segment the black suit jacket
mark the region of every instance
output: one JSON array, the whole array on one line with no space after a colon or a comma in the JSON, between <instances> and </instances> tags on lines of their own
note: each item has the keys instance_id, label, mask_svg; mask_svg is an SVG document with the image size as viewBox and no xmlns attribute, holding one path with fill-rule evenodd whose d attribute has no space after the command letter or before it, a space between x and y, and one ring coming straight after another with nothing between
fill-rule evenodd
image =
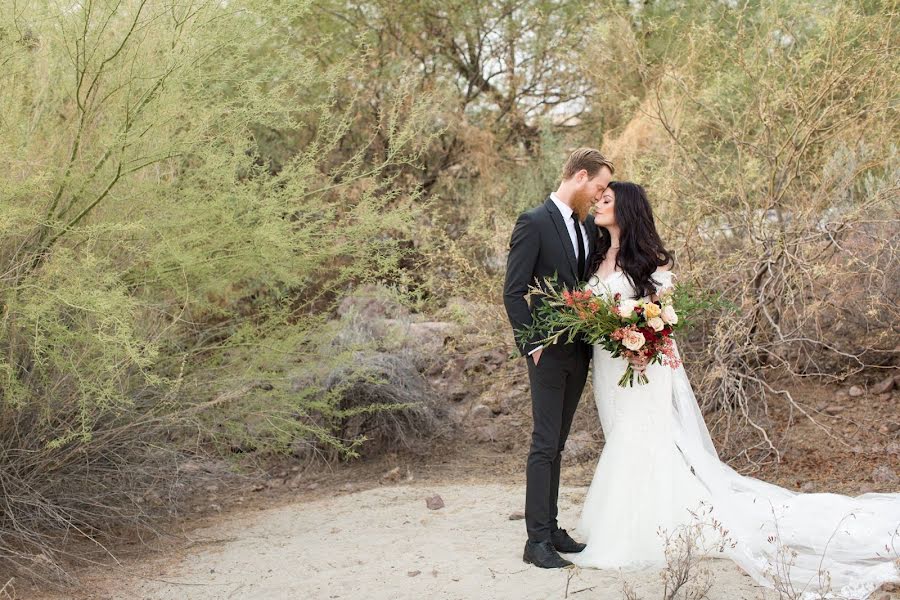
<instances>
[{"instance_id":1,"label":"black suit jacket","mask_svg":"<svg viewBox=\"0 0 900 600\"><path fill-rule=\"evenodd\" d=\"M543 302L543 296L532 297L530 303L524 300L530 285L535 285L556 273L558 285L571 289L577 289L587 277L587 272L576 277L577 263L574 249L563 216L549 196L544 204L520 214L511 235L504 288L504 302L508 317L514 330L531 326L533 314ZM598 230L591 216L584 221L589 245L586 252L585 271L589 270L591 257L597 245ZM523 344L516 340L520 354L525 355L537 346L537 338Z\"/></svg>"}]
</instances>

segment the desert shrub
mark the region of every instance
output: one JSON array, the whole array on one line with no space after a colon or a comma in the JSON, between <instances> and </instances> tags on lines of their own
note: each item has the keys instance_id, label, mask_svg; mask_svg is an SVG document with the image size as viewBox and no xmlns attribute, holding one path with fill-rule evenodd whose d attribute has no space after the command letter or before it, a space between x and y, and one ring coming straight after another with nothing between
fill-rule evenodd
<instances>
[{"instance_id":1,"label":"desert shrub","mask_svg":"<svg viewBox=\"0 0 900 600\"><path fill-rule=\"evenodd\" d=\"M694 379L706 402L751 425L759 435L758 459L778 451L765 433L766 403L780 396L802 413L809 414L779 382L808 377L841 381L866 369L892 366L896 360L897 289L889 283L896 278L897 232L897 123L891 90L897 89L897 57L891 50L894 32L881 15L849 4L826 8L803 4L768 3L735 7L722 3L698 11L682 41L668 46L667 62L654 64L650 47L646 71L653 74L645 107L668 141L645 151L628 176L648 182L668 239L679 252L681 274L720 294L735 308L711 316L693 355L704 366ZM659 21L661 28L686 26L671 19Z\"/></svg>"},{"instance_id":2,"label":"desert shrub","mask_svg":"<svg viewBox=\"0 0 900 600\"><path fill-rule=\"evenodd\" d=\"M226 440L248 404L267 409L252 431L254 447L278 452L291 446L286 440L312 440L346 453L360 440L335 437L328 422L297 415L342 415L340 396L272 386L287 370L317 358L312 348L336 302L353 286L370 280L403 281L404 236L418 207L418 185L402 176L441 128L429 120L431 98L400 77L384 87L372 137L356 139L353 118L366 99L338 87L364 73L355 53L324 65L315 58L319 41L295 34L309 18L310 5L274 6L258 1L178 3L131 0L122 3L84 2L65 8L42 2L0 7L0 103L5 107L0 126L0 199L0 274L3 316L0 332L0 451L7 460L0 475L8 491L2 526L2 557L46 555L58 559L52 540L73 535L98 542L118 524L146 522L139 491L155 486L164 491L167 455L154 448L197 451L218 440L228 449L247 440Z\"/></svg>"}]
</instances>

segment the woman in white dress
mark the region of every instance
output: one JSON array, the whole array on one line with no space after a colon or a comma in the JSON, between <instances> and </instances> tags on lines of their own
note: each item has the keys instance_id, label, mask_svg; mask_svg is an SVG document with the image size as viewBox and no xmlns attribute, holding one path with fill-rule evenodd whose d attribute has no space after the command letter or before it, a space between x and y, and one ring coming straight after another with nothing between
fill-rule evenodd
<instances>
[{"instance_id":1,"label":"woman in white dress","mask_svg":"<svg viewBox=\"0 0 900 600\"><path fill-rule=\"evenodd\" d=\"M614 358L600 346L594 346L593 389L606 441L584 504L578 529L588 546L571 559L580 567L631 569L665 564L663 528L670 533L692 522L701 504L725 528L732 543L723 552L761 584L805 590L814 598L829 587L843 598L864 598L884 581L900 581L900 494L865 494L854 498L833 494L800 494L739 474L719 460L683 367L650 365L645 369L650 383L622 389L617 384L625 366L622 358ZM673 284L672 259L659 238L644 190L634 183L613 182L595 206L594 216L601 236L589 286L597 295L621 293L623 298L647 298ZM707 529L707 542L715 534Z\"/></svg>"}]
</instances>

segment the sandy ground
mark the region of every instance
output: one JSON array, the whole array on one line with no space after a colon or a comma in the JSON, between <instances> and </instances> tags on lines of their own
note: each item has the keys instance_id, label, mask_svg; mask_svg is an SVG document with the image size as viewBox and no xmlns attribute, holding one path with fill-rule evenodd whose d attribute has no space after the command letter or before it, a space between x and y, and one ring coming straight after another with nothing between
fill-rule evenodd
<instances>
[{"instance_id":1,"label":"sandy ground","mask_svg":"<svg viewBox=\"0 0 900 600\"><path fill-rule=\"evenodd\" d=\"M523 403L508 415L495 415L490 422L509 420L496 442L479 442L463 437L442 440L421 456L392 453L362 461L330 466L293 475L296 467L287 462L269 469L274 487L234 486L222 481L214 497L200 490L180 521L161 524L167 535L111 548L121 564L102 558L102 565L74 569L77 584L55 593L17 580L15 599L41 600L374 599L624 599L623 583L631 583L639 600L662 600L659 572L547 571L526 565L520 560L526 532L522 520L509 521L510 513L521 510L524 497L524 463L530 436L530 418ZM836 436L824 436L818 427L804 419L783 430L785 451L780 462L752 475L792 489L856 494L868 491L896 491L895 479L875 475L900 473L900 430L896 415L900 394L836 398L831 388L816 386L797 394L814 402L836 403L837 415L824 415ZM600 447L592 438L580 440L581 453L571 437L563 463L562 525L574 530L581 500L592 477ZM715 584L707 597L711 600L772 600L778 595L761 588L726 560L709 560ZM593 406L582 401L574 432L592 432L597 426ZM428 510L424 499L437 492L447 505L439 510ZM386 476L394 470L415 476L394 484ZM784 424L787 418L774 413L775 422ZM288 486L295 477L300 487Z\"/></svg>"},{"instance_id":2,"label":"sandy ground","mask_svg":"<svg viewBox=\"0 0 900 600\"><path fill-rule=\"evenodd\" d=\"M277 599L550 599L571 597L577 600L623 598L623 581L631 583L640 599L655 599L663 597L658 571L632 572L624 575L613 571L583 570L543 570L522 563L521 552L525 537L523 520L509 520L510 513L521 509L523 491L520 486L459 484L430 486L417 483L378 488L279 507L234 514L211 527L191 532L196 542L180 559L166 554L129 567L126 574L114 576L101 585L95 580L90 598L162 600ZM710 600L768 600L772 597L725 559L708 561L716 582L709 596ZM586 489L568 487L560 495L561 524L575 527L577 506ZM439 493L446 507L434 511L426 508L425 497Z\"/></svg>"}]
</instances>

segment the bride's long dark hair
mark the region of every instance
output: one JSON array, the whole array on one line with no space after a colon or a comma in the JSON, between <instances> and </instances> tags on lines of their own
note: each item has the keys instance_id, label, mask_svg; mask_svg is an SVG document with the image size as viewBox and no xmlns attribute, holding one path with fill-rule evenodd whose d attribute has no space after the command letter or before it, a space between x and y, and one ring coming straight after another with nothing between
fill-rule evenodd
<instances>
[{"instance_id":1,"label":"bride's long dark hair","mask_svg":"<svg viewBox=\"0 0 900 600\"><path fill-rule=\"evenodd\" d=\"M631 282L637 293L635 299L654 294L660 284L652 278L652 274L661 266L672 265L674 261L672 254L666 250L656 229L651 207L643 187L631 182L611 182L609 186L615 194L614 213L617 224L620 230L619 249L616 259L616 267L624 272ZM599 227L599 240L589 273L595 273L611 247L611 238L607 228Z\"/></svg>"}]
</instances>

